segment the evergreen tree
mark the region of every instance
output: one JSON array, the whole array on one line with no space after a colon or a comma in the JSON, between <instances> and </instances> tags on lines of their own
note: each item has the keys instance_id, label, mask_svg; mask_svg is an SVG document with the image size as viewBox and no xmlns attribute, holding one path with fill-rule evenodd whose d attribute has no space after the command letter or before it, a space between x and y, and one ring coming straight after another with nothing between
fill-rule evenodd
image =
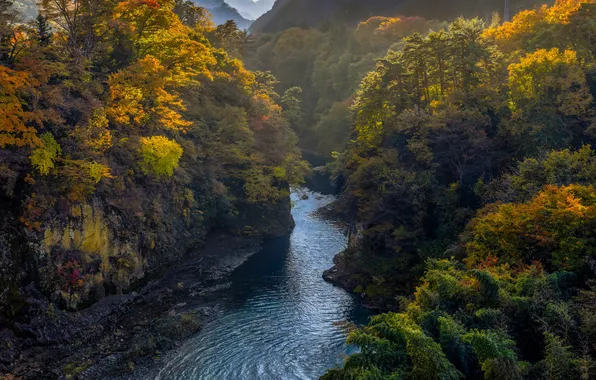
<instances>
[{"instance_id":1,"label":"evergreen tree","mask_svg":"<svg viewBox=\"0 0 596 380\"><path fill-rule=\"evenodd\" d=\"M51 29L46 17L39 13L35 21L37 36L40 46L47 46L50 42L52 36Z\"/></svg>"}]
</instances>

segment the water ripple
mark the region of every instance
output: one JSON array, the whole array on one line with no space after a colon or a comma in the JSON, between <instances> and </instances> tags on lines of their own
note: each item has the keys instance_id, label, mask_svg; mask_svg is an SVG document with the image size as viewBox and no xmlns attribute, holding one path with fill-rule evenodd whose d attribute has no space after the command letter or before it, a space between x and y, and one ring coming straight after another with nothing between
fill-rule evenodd
<instances>
[{"instance_id":1,"label":"water ripple","mask_svg":"<svg viewBox=\"0 0 596 380\"><path fill-rule=\"evenodd\" d=\"M337 227L313 215L313 211L331 201L332 197L309 193L309 200L301 200L298 194L291 195L294 203L293 214L297 226L291 236L268 243L261 252L251 258L233 274L233 285L229 291L230 305L221 317L206 326L202 331L179 348L175 354L170 356L155 380L166 380L223 379L227 380L274 379L316 379L328 369L341 364L345 357L355 349L345 344L345 335L334 322L347 320L357 323L365 323L369 315L350 294L323 281L321 272L331 266L333 256L346 246L346 237Z\"/></svg>"}]
</instances>

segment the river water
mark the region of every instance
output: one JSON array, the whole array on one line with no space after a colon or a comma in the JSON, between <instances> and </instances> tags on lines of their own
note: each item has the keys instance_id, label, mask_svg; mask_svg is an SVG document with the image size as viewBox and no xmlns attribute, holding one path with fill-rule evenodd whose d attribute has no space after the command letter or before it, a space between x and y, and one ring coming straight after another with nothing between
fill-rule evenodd
<instances>
[{"instance_id":1,"label":"river water","mask_svg":"<svg viewBox=\"0 0 596 380\"><path fill-rule=\"evenodd\" d=\"M229 299L221 315L170 355L156 378L187 380L200 379L229 380L276 379L316 379L328 369L341 365L346 356L354 352L355 348L345 343L345 334L336 322L349 321L358 324L366 323L370 315L352 295L325 282L321 276L323 271L331 266L334 255L344 249L347 242L346 237L337 226L312 214L320 207L332 201L332 197L309 192L309 199L301 200L302 192L292 194L293 211L296 227L290 236L268 242L259 253L253 256L232 274L232 286L226 294Z\"/></svg>"}]
</instances>

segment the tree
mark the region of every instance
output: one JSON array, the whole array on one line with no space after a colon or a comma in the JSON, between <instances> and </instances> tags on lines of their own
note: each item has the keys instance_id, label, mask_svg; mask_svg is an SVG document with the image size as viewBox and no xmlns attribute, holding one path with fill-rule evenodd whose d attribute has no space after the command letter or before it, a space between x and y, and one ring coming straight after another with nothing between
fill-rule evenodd
<instances>
[{"instance_id":1,"label":"tree","mask_svg":"<svg viewBox=\"0 0 596 380\"><path fill-rule=\"evenodd\" d=\"M179 112L185 110L184 102L172 87L180 84L172 74L157 58L148 55L126 69L111 75L108 81L110 92L110 103L106 113L116 125L139 128L140 127L155 128L174 131L185 130L193 123L185 120Z\"/></svg>"},{"instance_id":2,"label":"tree","mask_svg":"<svg viewBox=\"0 0 596 380\"><path fill-rule=\"evenodd\" d=\"M41 46L45 46L49 45L52 36L51 29L46 17L45 17L40 13L37 17L35 21L36 30L39 43Z\"/></svg>"},{"instance_id":3,"label":"tree","mask_svg":"<svg viewBox=\"0 0 596 380\"><path fill-rule=\"evenodd\" d=\"M182 23L189 27L193 28L210 29L214 27L213 23L208 14L205 8L196 6L192 1L184 0L175 0L173 11L178 17Z\"/></svg>"},{"instance_id":4,"label":"tree","mask_svg":"<svg viewBox=\"0 0 596 380\"><path fill-rule=\"evenodd\" d=\"M159 178L165 178L173 176L175 170L179 165L179 161L182 156L183 150L179 144L163 136L153 136L148 138L141 138L140 141L141 146L139 151L141 156L140 169L145 174L152 174Z\"/></svg>"},{"instance_id":5,"label":"tree","mask_svg":"<svg viewBox=\"0 0 596 380\"><path fill-rule=\"evenodd\" d=\"M523 135L528 135L542 147L553 148L562 146L565 142L573 139L585 129L586 122L589 118L589 109L593 99L587 86L584 72L579 64L576 53L571 50L560 51L557 47L549 50L541 49L527 55L518 63L511 64L508 69L509 73L510 105L515 117L519 118L519 122L513 133Z\"/></svg>"},{"instance_id":6,"label":"tree","mask_svg":"<svg viewBox=\"0 0 596 380\"><path fill-rule=\"evenodd\" d=\"M546 344L545 351L545 357L544 361L546 368L546 375L549 380L562 380L570 377L574 377L574 374L577 374L577 368L578 360L571 350L571 347L564 345L564 341L559 337L548 332L544 334Z\"/></svg>"},{"instance_id":7,"label":"tree","mask_svg":"<svg viewBox=\"0 0 596 380\"><path fill-rule=\"evenodd\" d=\"M590 186L571 185L559 187L548 185L529 202L518 204L505 204L489 206L472 221L469 227L466 242L469 264L477 263L490 256L497 257L500 262L521 265L537 260L549 268L564 270L582 271L587 259L596 251L593 242L596 237L593 233L596 221L596 190Z\"/></svg>"},{"instance_id":8,"label":"tree","mask_svg":"<svg viewBox=\"0 0 596 380\"><path fill-rule=\"evenodd\" d=\"M39 137L43 143L41 147L34 149L30 158L32 165L43 175L48 175L55 166L55 162L59 157L61 153L61 147L50 133L46 132Z\"/></svg>"},{"instance_id":9,"label":"tree","mask_svg":"<svg viewBox=\"0 0 596 380\"><path fill-rule=\"evenodd\" d=\"M41 141L37 135L37 131L32 125L39 124L39 120L36 113L26 111L23 107L23 90L30 85L29 81L30 77L27 72L14 71L4 66L0 65L0 98L4 100L0 104L0 148L9 147L35 147L41 145Z\"/></svg>"},{"instance_id":10,"label":"tree","mask_svg":"<svg viewBox=\"0 0 596 380\"><path fill-rule=\"evenodd\" d=\"M40 13L44 15L51 24L56 27L56 36L67 53L76 62L81 63L85 59L91 58L102 39L106 35L108 31L107 25L101 25L111 10L111 3L109 2L86 0L40 0Z\"/></svg>"},{"instance_id":11,"label":"tree","mask_svg":"<svg viewBox=\"0 0 596 380\"><path fill-rule=\"evenodd\" d=\"M300 96L302 93L302 89L299 87L293 87L286 90L280 100L280 102L283 108L283 116L289 121L292 126L297 127L302 119L301 104Z\"/></svg>"}]
</instances>

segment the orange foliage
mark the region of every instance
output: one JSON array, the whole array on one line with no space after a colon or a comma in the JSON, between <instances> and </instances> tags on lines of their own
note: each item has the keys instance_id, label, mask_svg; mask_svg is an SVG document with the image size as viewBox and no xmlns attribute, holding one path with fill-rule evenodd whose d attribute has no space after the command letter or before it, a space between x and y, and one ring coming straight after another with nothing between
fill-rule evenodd
<instances>
[{"instance_id":1,"label":"orange foliage","mask_svg":"<svg viewBox=\"0 0 596 380\"><path fill-rule=\"evenodd\" d=\"M527 203L494 205L489 207L472 221L466 245L469 256L468 263L477 266L485 267L494 263L494 257L498 257L499 261L520 265L527 264L537 261L554 268L568 270L581 269L587 257L595 253L595 249L591 243L596 240L596 188L571 185L561 187L547 186L533 199Z\"/></svg>"},{"instance_id":2,"label":"orange foliage","mask_svg":"<svg viewBox=\"0 0 596 380\"><path fill-rule=\"evenodd\" d=\"M570 17L577 13L583 3L596 3L596 0L556 0L555 5L548 7L546 4L539 8L531 10L523 10L514 16L511 22L506 22L497 27L489 28L484 31L484 37L494 39L500 46L503 50L519 49L521 44L531 35L536 33L541 23L550 24L568 24Z\"/></svg>"},{"instance_id":3,"label":"orange foliage","mask_svg":"<svg viewBox=\"0 0 596 380\"><path fill-rule=\"evenodd\" d=\"M545 18L548 23L557 24L569 24L569 18L574 14L580 9L582 3L596 3L596 0L556 0L555 5L551 7L547 10Z\"/></svg>"},{"instance_id":4,"label":"orange foliage","mask_svg":"<svg viewBox=\"0 0 596 380\"><path fill-rule=\"evenodd\" d=\"M41 231L41 224L40 220L42 212L37 203L36 194L32 193L30 198L24 203L23 212L19 219L20 222L24 224L27 229L32 232L35 231Z\"/></svg>"},{"instance_id":5,"label":"orange foliage","mask_svg":"<svg viewBox=\"0 0 596 380\"><path fill-rule=\"evenodd\" d=\"M543 20L548 9L546 5L540 7L542 8L531 10L523 10L514 16L511 22L505 22L500 26L486 29L483 34L485 38L493 38L501 47L506 47L521 39L523 37L536 32L538 24Z\"/></svg>"},{"instance_id":6,"label":"orange foliage","mask_svg":"<svg viewBox=\"0 0 596 380\"><path fill-rule=\"evenodd\" d=\"M26 87L30 85L30 78L26 72L15 71L0 65L0 101L0 133L0 148L7 147L35 147L41 145L35 128L29 125L34 122L39 122L32 113L24 110L20 92Z\"/></svg>"}]
</instances>

